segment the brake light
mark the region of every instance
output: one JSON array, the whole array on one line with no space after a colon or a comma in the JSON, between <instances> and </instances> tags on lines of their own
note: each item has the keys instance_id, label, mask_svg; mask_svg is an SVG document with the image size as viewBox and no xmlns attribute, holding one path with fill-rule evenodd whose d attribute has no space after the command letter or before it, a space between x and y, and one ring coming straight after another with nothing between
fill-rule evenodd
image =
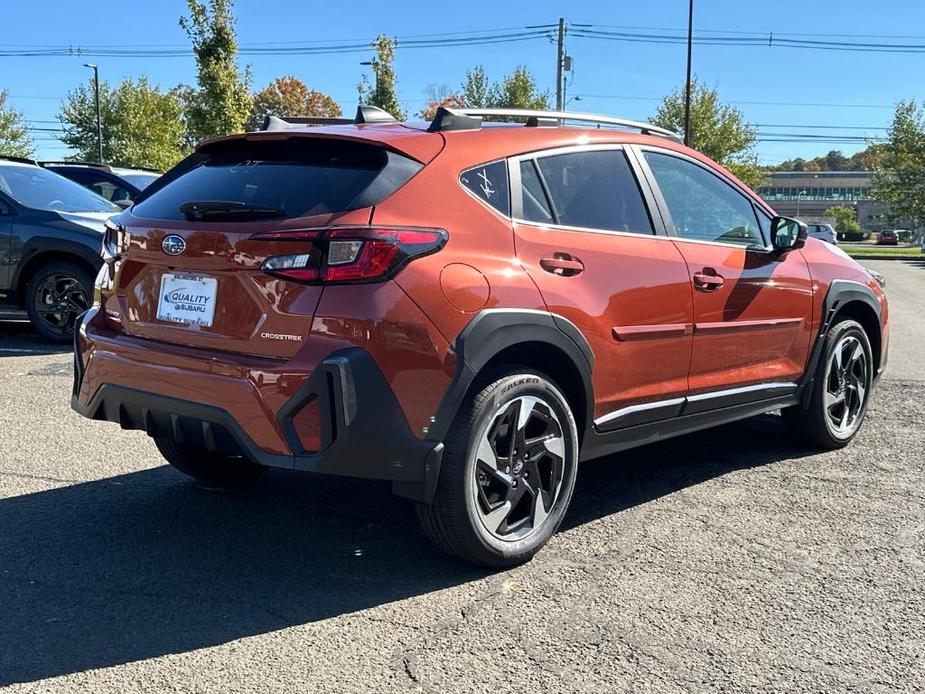
<instances>
[{"instance_id":1,"label":"brake light","mask_svg":"<svg viewBox=\"0 0 925 694\"><path fill-rule=\"evenodd\" d=\"M410 260L438 251L445 245L448 236L445 230L425 228L368 227L331 227L326 229L256 233L250 239L311 243L311 249L267 258L260 268L267 274L302 283L355 283L380 281L393 276Z\"/></svg>"}]
</instances>

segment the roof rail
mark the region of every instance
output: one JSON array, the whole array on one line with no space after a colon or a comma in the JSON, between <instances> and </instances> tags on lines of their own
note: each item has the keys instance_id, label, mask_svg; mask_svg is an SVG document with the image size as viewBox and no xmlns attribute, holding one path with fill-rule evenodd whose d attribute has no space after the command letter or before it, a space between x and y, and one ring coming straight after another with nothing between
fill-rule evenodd
<instances>
[{"instance_id":1,"label":"roof rail","mask_svg":"<svg viewBox=\"0 0 925 694\"><path fill-rule=\"evenodd\" d=\"M527 127L538 127L563 125L565 121L574 121L592 123L599 125L615 126L639 131L643 134L660 136L682 143L682 138L675 132L647 123L603 115L575 112L511 108L450 108L440 107L429 129L435 132L447 129L457 130L462 129L477 129L481 127L482 118L487 117L512 118L525 118ZM443 123L453 123L456 127L444 127ZM469 127L459 127L465 121Z\"/></svg>"},{"instance_id":2,"label":"roof rail","mask_svg":"<svg viewBox=\"0 0 925 694\"><path fill-rule=\"evenodd\" d=\"M354 119L339 117L296 117L268 115L260 127L260 131L271 131L284 130L305 125L316 126L334 125L392 123L398 122L390 113L377 107L368 105L359 105Z\"/></svg>"}]
</instances>

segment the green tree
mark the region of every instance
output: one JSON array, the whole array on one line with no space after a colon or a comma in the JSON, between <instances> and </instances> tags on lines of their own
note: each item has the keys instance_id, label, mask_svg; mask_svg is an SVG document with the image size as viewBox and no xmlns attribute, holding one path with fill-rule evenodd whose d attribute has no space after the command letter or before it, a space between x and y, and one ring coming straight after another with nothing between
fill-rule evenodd
<instances>
[{"instance_id":1,"label":"green tree","mask_svg":"<svg viewBox=\"0 0 925 694\"><path fill-rule=\"evenodd\" d=\"M491 88L484 67L480 65L467 71L466 75L466 79L462 86L462 98L465 105L474 108L483 108L488 106L491 93Z\"/></svg>"},{"instance_id":2,"label":"green tree","mask_svg":"<svg viewBox=\"0 0 925 694\"><path fill-rule=\"evenodd\" d=\"M754 148L757 141L757 130L746 122L741 111L720 101L718 91L705 85L695 78L691 86L690 127L689 145L705 154L724 166L745 183L753 188L760 186L765 178L765 173L758 164ZM665 96L651 121L657 125L680 133L684 130L685 91L683 87Z\"/></svg>"},{"instance_id":3,"label":"green tree","mask_svg":"<svg viewBox=\"0 0 925 694\"><path fill-rule=\"evenodd\" d=\"M396 78L394 68L394 57L396 41L383 33L372 43L377 55L372 60L372 69L375 76L375 84L371 87L367 76L363 75L358 86L358 90L360 103L378 107L389 113L400 121L405 120L406 114L399 104L396 89Z\"/></svg>"},{"instance_id":4,"label":"green tree","mask_svg":"<svg viewBox=\"0 0 925 694\"><path fill-rule=\"evenodd\" d=\"M489 91L487 98L487 106L499 108L516 108L544 110L549 108L549 101L548 92L539 92L533 75L523 66L518 66L512 73L493 85Z\"/></svg>"},{"instance_id":5,"label":"green tree","mask_svg":"<svg viewBox=\"0 0 925 694\"><path fill-rule=\"evenodd\" d=\"M100 83L100 109L103 134L103 154L105 162L121 166L142 167L165 170L181 159L188 151L185 140L185 129L182 118L183 106L178 90L161 91L149 83L145 76L135 81L126 79L113 90L106 81ZM65 128L61 140L74 151L72 159L94 161L98 158L96 116L93 86L91 82L70 92L61 106L59 118Z\"/></svg>"},{"instance_id":6,"label":"green tree","mask_svg":"<svg viewBox=\"0 0 925 694\"><path fill-rule=\"evenodd\" d=\"M825 217L833 217L836 221L835 229L839 240L846 241L854 241L863 240L866 235L861 226L857 220L854 208L843 205L839 205L828 208L824 212Z\"/></svg>"},{"instance_id":7,"label":"green tree","mask_svg":"<svg viewBox=\"0 0 925 694\"><path fill-rule=\"evenodd\" d=\"M342 111L336 102L326 94L309 88L300 80L293 76L289 76L276 79L254 95L252 108L246 124L247 130L254 130L260 127L267 116L338 117L342 115Z\"/></svg>"},{"instance_id":8,"label":"green tree","mask_svg":"<svg viewBox=\"0 0 925 694\"><path fill-rule=\"evenodd\" d=\"M251 109L250 83L251 77L249 68L239 71L236 61L237 47L232 10L233 0L208 0L209 7L197 0L187 0L190 16L180 18L179 22L191 41L196 60L198 89L188 94L189 100L186 118L192 137L198 139L242 131Z\"/></svg>"},{"instance_id":9,"label":"green tree","mask_svg":"<svg viewBox=\"0 0 925 694\"><path fill-rule=\"evenodd\" d=\"M871 197L886 205L886 219L892 223L900 221L909 223L917 230L925 221L925 112L913 101L899 101L886 140L880 147L871 193Z\"/></svg>"},{"instance_id":10,"label":"green tree","mask_svg":"<svg viewBox=\"0 0 925 694\"><path fill-rule=\"evenodd\" d=\"M29 135L21 113L7 105L7 92L0 89L0 153L9 156L29 157L33 155L34 147L32 139Z\"/></svg>"}]
</instances>

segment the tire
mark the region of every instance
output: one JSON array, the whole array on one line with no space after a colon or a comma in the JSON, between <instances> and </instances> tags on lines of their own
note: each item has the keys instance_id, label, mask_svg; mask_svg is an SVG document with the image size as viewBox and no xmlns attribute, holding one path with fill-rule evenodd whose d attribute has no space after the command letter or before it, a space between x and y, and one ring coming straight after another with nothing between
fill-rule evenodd
<instances>
[{"instance_id":1,"label":"tire","mask_svg":"<svg viewBox=\"0 0 925 694\"><path fill-rule=\"evenodd\" d=\"M567 400L548 377L528 369L509 370L481 381L463 403L449 431L435 497L431 505L417 504L418 517L426 535L441 550L470 562L489 567L508 567L527 562L549 539L563 520L574 490L578 458L577 426ZM530 450L516 451L518 444Z\"/></svg>"},{"instance_id":2,"label":"tire","mask_svg":"<svg viewBox=\"0 0 925 694\"><path fill-rule=\"evenodd\" d=\"M38 268L28 280L25 292L25 306L34 330L47 340L58 343L70 343L73 339L77 318L92 305L93 293L93 276L83 267L74 261L52 261Z\"/></svg>"},{"instance_id":3,"label":"tire","mask_svg":"<svg viewBox=\"0 0 925 694\"><path fill-rule=\"evenodd\" d=\"M154 441L161 454L177 470L210 486L221 487L233 487L242 486L254 480L265 471L265 467L241 458L228 457L214 454L199 448L180 446L171 439L155 436Z\"/></svg>"},{"instance_id":4,"label":"tire","mask_svg":"<svg viewBox=\"0 0 925 694\"><path fill-rule=\"evenodd\" d=\"M828 332L821 357L816 367L808 406L804 409L799 405L787 408L782 411L785 428L802 442L821 449L829 450L845 447L859 431L865 415L870 396L873 374L873 359L869 339L862 326L854 320L845 319L836 323Z\"/></svg>"}]
</instances>

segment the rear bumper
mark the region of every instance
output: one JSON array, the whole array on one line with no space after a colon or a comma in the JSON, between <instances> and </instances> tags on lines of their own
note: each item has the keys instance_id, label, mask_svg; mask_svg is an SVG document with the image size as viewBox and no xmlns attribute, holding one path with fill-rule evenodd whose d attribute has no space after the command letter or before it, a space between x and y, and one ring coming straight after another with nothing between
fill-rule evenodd
<instances>
[{"instance_id":1,"label":"rear bumper","mask_svg":"<svg viewBox=\"0 0 925 694\"><path fill-rule=\"evenodd\" d=\"M218 365L214 356L195 359L185 355L165 362L145 346L94 331L94 311L87 313L75 337L75 363L72 408L86 418L118 423L124 429L145 431L149 436L168 437L181 444L231 456L240 456L262 465L306 471L392 481L395 493L426 503L432 501L444 445L414 436L394 394L370 354L356 347L334 351L309 371L294 374L289 365L276 365L281 374L234 362ZM321 446L318 452L304 451L291 420L305 404L317 399L321 423ZM273 399L259 390L270 380L276 386L284 374L290 384L288 396L274 412ZM178 392L199 394L195 399L178 396Z\"/></svg>"}]
</instances>

